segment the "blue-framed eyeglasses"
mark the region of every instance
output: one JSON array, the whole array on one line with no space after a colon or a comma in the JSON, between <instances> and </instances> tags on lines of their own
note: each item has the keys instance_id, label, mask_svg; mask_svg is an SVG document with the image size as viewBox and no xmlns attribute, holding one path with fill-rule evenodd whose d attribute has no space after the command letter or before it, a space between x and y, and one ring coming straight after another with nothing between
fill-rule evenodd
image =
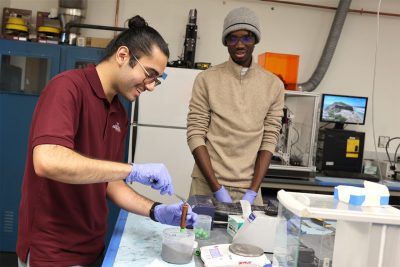
<instances>
[{"instance_id":1,"label":"blue-framed eyeglasses","mask_svg":"<svg viewBox=\"0 0 400 267\"><path fill-rule=\"evenodd\" d=\"M243 44L246 45L250 45L255 44L255 36L253 35L248 35L240 36L240 37L232 35L228 35L226 38L226 43L228 46L232 46L237 45L239 41Z\"/></svg>"}]
</instances>

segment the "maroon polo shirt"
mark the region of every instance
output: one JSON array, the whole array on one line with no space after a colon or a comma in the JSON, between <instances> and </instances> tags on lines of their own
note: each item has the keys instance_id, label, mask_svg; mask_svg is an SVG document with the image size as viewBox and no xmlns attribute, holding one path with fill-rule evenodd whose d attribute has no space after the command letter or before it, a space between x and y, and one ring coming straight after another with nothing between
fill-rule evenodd
<instances>
[{"instance_id":1,"label":"maroon polo shirt","mask_svg":"<svg viewBox=\"0 0 400 267\"><path fill-rule=\"evenodd\" d=\"M26 262L28 251L30 251L30 266L61 266L86 265L95 262L104 248L104 241L107 225L108 210L106 200L106 193L107 183L101 183L81 185L61 183L44 177L39 177L34 171L32 159L32 152L34 147L41 144L56 144L72 149L87 157L106 160L121 161L123 157L124 138L127 131L127 114L116 95L111 104L107 101L96 68L92 65L82 70L73 70L62 73L52 79L43 91L34 112L30 131L26 164L22 187L22 195L20 204L17 252L19 258Z\"/></svg>"}]
</instances>

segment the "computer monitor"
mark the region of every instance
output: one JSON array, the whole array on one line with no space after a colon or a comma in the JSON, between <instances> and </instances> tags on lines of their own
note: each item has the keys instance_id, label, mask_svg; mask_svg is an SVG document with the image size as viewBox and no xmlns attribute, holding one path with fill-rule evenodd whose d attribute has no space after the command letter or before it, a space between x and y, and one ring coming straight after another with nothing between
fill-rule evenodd
<instances>
[{"instance_id":1,"label":"computer monitor","mask_svg":"<svg viewBox=\"0 0 400 267\"><path fill-rule=\"evenodd\" d=\"M368 98L366 97L354 96L340 95L326 94L322 94L321 106L320 121L322 122L335 123L335 129L343 129L344 124L349 124L364 125L365 123L366 114Z\"/></svg>"}]
</instances>

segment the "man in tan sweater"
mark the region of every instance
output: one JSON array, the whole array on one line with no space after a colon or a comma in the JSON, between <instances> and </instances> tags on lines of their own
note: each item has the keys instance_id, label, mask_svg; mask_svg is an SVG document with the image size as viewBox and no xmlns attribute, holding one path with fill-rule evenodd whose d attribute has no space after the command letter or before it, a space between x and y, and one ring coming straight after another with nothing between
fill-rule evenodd
<instances>
[{"instance_id":1,"label":"man in tan sweater","mask_svg":"<svg viewBox=\"0 0 400 267\"><path fill-rule=\"evenodd\" d=\"M259 67L252 59L253 48L260 40L259 22L254 12L246 8L242 7L233 10L225 17L222 38L223 44L228 47L230 57L228 61L200 73L195 80L187 120L187 141L196 163L192 173L192 181L190 195L214 195L219 202L234 202L244 199L255 205L263 205L260 187L262 180L266 173L279 136L284 102L284 88L280 79L273 74Z\"/></svg>"}]
</instances>

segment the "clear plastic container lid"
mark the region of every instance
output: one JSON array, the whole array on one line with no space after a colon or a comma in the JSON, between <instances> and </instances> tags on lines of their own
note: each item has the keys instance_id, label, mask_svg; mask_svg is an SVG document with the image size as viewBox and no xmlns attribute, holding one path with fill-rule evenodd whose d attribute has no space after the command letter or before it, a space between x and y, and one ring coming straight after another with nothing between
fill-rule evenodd
<instances>
[{"instance_id":1,"label":"clear plastic container lid","mask_svg":"<svg viewBox=\"0 0 400 267\"><path fill-rule=\"evenodd\" d=\"M341 202L334 199L333 195L310 194L306 193L287 192L281 189L278 193L278 199L281 205L295 214L300 217L313 218L319 218L337 220L343 220L365 222L384 224L389 224L400 225L400 210L388 205L370 207L356 206Z\"/></svg>"}]
</instances>

